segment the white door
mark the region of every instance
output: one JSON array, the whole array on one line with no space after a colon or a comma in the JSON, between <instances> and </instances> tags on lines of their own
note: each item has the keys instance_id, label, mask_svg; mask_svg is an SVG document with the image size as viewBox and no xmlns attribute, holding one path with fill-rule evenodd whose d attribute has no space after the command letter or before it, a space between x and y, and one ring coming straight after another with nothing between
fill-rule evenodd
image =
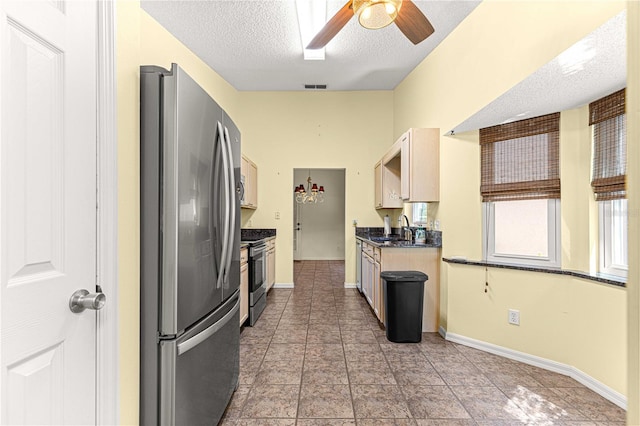
<instances>
[{"instance_id":1,"label":"white door","mask_svg":"<svg viewBox=\"0 0 640 426\"><path fill-rule=\"evenodd\" d=\"M93 424L96 418L96 312L91 310L73 314L69 308L69 297L78 289L96 290L96 4L94 0L1 1L0 5L0 245L0 423L5 424Z\"/></svg>"},{"instance_id":2,"label":"white door","mask_svg":"<svg viewBox=\"0 0 640 426\"><path fill-rule=\"evenodd\" d=\"M301 242L301 223L302 219L301 214L302 209L300 208L303 206L294 200L293 205L294 203L294 233L293 242L294 260L301 260L301 250L300 246Z\"/></svg>"}]
</instances>

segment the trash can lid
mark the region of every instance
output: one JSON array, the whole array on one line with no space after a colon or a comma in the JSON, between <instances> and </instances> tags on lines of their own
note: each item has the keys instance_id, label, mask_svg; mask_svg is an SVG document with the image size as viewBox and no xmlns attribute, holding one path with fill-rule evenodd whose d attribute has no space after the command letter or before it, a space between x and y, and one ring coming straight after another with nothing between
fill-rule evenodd
<instances>
[{"instance_id":1,"label":"trash can lid","mask_svg":"<svg viewBox=\"0 0 640 426\"><path fill-rule=\"evenodd\" d=\"M428 276L422 272L418 271L383 271L380 275L382 279L384 279L387 281L424 281L428 280Z\"/></svg>"}]
</instances>

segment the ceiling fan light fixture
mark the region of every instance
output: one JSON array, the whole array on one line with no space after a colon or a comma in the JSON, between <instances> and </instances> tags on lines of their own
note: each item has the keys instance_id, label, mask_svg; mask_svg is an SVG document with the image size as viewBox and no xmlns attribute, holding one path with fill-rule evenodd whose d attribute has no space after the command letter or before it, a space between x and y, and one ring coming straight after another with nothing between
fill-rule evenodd
<instances>
[{"instance_id":1,"label":"ceiling fan light fixture","mask_svg":"<svg viewBox=\"0 0 640 426\"><path fill-rule=\"evenodd\" d=\"M307 49L306 47L313 38L316 33L324 26L326 19L326 0L296 0L296 7L298 22L303 51L303 56L304 60L325 60L325 48L313 49Z\"/></svg>"},{"instance_id":2,"label":"ceiling fan light fixture","mask_svg":"<svg viewBox=\"0 0 640 426\"><path fill-rule=\"evenodd\" d=\"M353 10L361 26L370 29L379 29L387 26L393 22L397 16L402 4L402 0L353 0Z\"/></svg>"}]
</instances>

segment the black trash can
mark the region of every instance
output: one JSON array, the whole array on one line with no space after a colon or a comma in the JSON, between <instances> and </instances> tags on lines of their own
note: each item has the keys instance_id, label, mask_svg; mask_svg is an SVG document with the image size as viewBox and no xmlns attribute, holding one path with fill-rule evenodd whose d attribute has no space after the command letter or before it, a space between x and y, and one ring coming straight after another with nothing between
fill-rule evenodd
<instances>
[{"instance_id":1,"label":"black trash can","mask_svg":"<svg viewBox=\"0 0 640 426\"><path fill-rule=\"evenodd\" d=\"M428 276L420 271L383 271L380 276L383 280L383 289L385 309L385 318L386 336L389 341L399 343L416 343L421 341L422 333L423 302L424 286Z\"/></svg>"}]
</instances>

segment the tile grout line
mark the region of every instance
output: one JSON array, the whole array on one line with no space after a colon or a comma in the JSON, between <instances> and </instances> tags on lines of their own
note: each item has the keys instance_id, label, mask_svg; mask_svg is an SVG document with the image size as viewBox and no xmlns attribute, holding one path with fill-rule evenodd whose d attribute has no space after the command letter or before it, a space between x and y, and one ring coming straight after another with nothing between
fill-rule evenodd
<instances>
[{"instance_id":1,"label":"tile grout line","mask_svg":"<svg viewBox=\"0 0 640 426\"><path fill-rule=\"evenodd\" d=\"M310 318L311 312L310 308L307 320L307 331L305 336L305 340L303 356L302 365L302 370L300 376L300 380L298 396L298 401L297 403L295 420L297 424L300 414L300 410L302 394L302 388L304 373L304 369L306 358L307 349L308 329ZM313 281L315 284L315 266L314 269L314 277ZM295 278L294 280L294 288L295 286ZM286 310L286 305L285 308Z\"/></svg>"}]
</instances>

